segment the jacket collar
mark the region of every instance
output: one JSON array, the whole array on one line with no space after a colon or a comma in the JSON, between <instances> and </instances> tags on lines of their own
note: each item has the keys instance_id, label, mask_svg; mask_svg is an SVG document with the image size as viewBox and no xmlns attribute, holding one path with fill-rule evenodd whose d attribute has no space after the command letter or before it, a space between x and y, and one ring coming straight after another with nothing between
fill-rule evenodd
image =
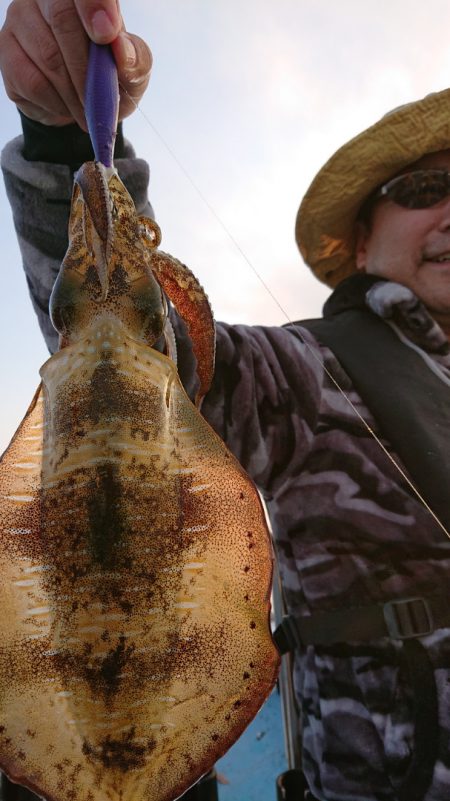
<instances>
[{"instance_id":1,"label":"jacket collar","mask_svg":"<svg viewBox=\"0 0 450 801\"><path fill-rule=\"evenodd\" d=\"M444 361L448 368L450 364L450 345L443 330L430 314L424 305L410 289L398 283L380 279L376 276L363 273L356 273L340 283L326 302L323 308L324 318L330 318L348 309L367 308L373 313L398 327L404 336L419 347Z\"/></svg>"}]
</instances>

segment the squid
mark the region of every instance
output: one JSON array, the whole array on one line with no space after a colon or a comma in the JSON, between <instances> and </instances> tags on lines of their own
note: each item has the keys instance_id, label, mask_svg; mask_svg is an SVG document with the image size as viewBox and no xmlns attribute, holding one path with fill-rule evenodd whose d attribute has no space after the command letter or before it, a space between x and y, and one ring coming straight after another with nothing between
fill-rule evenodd
<instances>
[{"instance_id":1,"label":"squid","mask_svg":"<svg viewBox=\"0 0 450 801\"><path fill-rule=\"evenodd\" d=\"M199 405L210 384L214 365L214 323L206 295L191 271L159 249L160 233L156 223L138 216L132 200L114 168L94 160L83 165L75 178L69 225L69 245L51 297L51 316L60 338L60 349L40 368L41 383L22 422L0 462L0 768L10 778L51 801L173 801L205 774L246 728L273 687L280 662L269 628L272 549L263 508L254 484L201 415ZM177 372L165 298L170 298L187 324L198 366L199 388L194 404L187 396ZM157 345L166 338L166 353Z\"/></svg>"}]
</instances>

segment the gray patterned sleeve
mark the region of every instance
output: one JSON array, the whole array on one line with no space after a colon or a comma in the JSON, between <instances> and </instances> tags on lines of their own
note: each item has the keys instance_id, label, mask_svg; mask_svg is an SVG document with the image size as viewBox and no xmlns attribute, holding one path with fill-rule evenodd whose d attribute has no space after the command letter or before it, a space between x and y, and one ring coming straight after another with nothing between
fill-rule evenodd
<instances>
[{"instance_id":1,"label":"gray patterned sleeve","mask_svg":"<svg viewBox=\"0 0 450 801\"><path fill-rule=\"evenodd\" d=\"M233 452L261 490L269 494L276 491L289 474L298 474L311 446L319 412L323 378L322 356L317 343L309 333L294 326L283 327L231 326L219 323L215 374L213 385L204 402L202 412Z\"/></svg>"}]
</instances>

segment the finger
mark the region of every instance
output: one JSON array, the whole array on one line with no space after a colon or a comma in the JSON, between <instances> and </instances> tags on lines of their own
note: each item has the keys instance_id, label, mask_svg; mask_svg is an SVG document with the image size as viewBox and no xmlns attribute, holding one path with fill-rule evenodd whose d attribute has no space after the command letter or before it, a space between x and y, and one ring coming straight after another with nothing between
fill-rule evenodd
<instances>
[{"instance_id":1,"label":"finger","mask_svg":"<svg viewBox=\"0 0 450 801\"><path fill-rule=\"evenodd\" d=\"M74 87L80 104L83 105L84 92L87 64L89 40L77 10L72 0L36 0L40 10L56 41L63 58L67 72Z\"/></svg>"},{"instance_id":2,"label":"finger","mask_svg":"<svg viewBox=\"0 0 450 801\"><path fill-rule=\"evenodd\" d=\"M120 98L119 119L123 119L134 111L149 83L152 64L152 55L148 46L140 37L122 31L111 45L117 65L120 90Z\"/></svg>"},{"instance_id":3,"label":"finger","mask_svg":"<svg viewBox=\"0 0 450 801\"><path fill-rule=\"evenodd\" d=\"M123 27L123 23L117 0L74 0L75 6L84 28L90 39L100 44L107 44L112 42L116 38Z\"/></svg>"},{"instance_id":4,"label":"finger","mask_svg":"<svg viewBox=\"0 0 450 801\"><path fill-rule=\"evenodd\" d=\"M27 116L42 122L49 120L46 124L52 124L52 116L58 119L65 119L69 122L73 121L71 114L59 95L43 73L33 63L12 34L8 33L2 36L1 61L7 95ZM3 69L3 64L9 61L14 63L14 71L7 74Z\"/></svg>"},{"instance_id":5,"label":"finger","mask_svg":"<svg viewBox=\"0 0 450 801\"><path fill-rule=\"evenodd\" d=\"M43 18L37 5L34 1L26 10L27 16L26 24L16 26L16 31L15 35L17 40L30 59L48 80L54 90L58 94L71 117L71 121L75 120L80 125L85 125L84 110L66 67L64 59L58 44L50 28ZM28 95L28 99L35 102L35 98ZM33 36L28 35L29 30L33 30Z\"/></svg>"},{"instance_id":6,"label":"finger","mask_svg":"<svg viewBox=\"0 0 450 801\"><path fill-rule=\"evenodd\" d=\"M58 127L67 125L74 122L71 117L63 116L57 116L52 112L48 112L40 106L37 106L27 101L23 100L21 102L16 104L18 109L28 118L39 122L44 125Z\"/></svg>"}]
</instances>

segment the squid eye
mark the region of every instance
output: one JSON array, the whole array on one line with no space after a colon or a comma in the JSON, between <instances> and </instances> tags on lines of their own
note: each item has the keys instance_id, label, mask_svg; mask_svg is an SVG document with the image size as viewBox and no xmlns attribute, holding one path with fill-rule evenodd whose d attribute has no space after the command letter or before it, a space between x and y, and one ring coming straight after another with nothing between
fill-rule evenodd
<instances>
[{"instance_id":1,"label":"squid eye","mask_svg":"<svg viewBox=\"0 0 450 801\"><path fill-rule=\"evenodd\" d=\"M155 221L148 219L141 218L140 223L140 233L143 238L151 249L154 249L158 247L161 241L161 232L159 227Z\"/></svg>"}]
</instances>

